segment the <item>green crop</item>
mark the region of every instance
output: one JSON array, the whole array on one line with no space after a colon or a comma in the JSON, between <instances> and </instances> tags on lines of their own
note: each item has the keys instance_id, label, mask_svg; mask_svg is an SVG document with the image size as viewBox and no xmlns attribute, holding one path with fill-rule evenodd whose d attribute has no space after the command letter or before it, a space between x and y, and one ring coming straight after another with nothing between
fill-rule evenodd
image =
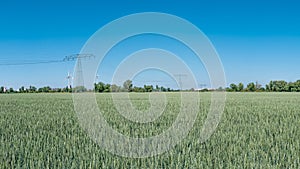
<instances>
[{"instance_id":1,"label":"green crop","mask_svg":"<svg viewBox=\"0 0 300 169\"><path fill-rule=\"evenodd\" d=\"M58 94L0 94L0 168L300 168L300 94L296 93L228 93L225 110L217 129L208 141L204 143L198 143L201 129L210 105L210 93L200 93L200 110L193 128L187 137L172 149L164 154L152 157L136 159L117 156L108 152L92 141L80 126L74 108L71 94ZM147 137L157 135L171 126L179 112L180 106L180 98L178 93L166 93L168 101L165 111L155 122L141 124L130 121L118 113L109 94L97 94L97 102L110 126L118 132L131 137ZM130 96L133 106L141 110L149 108L148 94L132 93Z\"/></svg>"}]
</instances>

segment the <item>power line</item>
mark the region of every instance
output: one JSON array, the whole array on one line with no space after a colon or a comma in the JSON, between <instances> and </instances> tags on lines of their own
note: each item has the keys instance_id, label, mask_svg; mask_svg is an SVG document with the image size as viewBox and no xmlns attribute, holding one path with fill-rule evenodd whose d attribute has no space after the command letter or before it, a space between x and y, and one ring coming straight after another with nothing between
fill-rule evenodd
<instances>
[{"instance_id":1,"label":"power line","mask_svg":"<svg viewBox=\"0 0 300 169\"><path fill-rule=\"evenodd\" d=\"M47 61L38 61L26 62L22 62L16 63L18 62L14 63L0 63L0 66L12 66L25 65L29 65L42 64L53 63L66 62L62 60L49 60Z\"/></svg>"},{"instance_id":2,"label":"power line","mask_svg":"<svg viewBox=\"0 0 300 169\"><path fill-rule=\"evenodd\" d=\"M87 58L95 57L94 55L90 54L72 54L74 55L65 56L63 60L53 60L37 61L39 60L35 61L27 61L11 63L0 63L0 66L11 66L28 65L45 64L54 63L58 63L71 61L75 61L76 59Z\"/></svg>"}]
</instances>

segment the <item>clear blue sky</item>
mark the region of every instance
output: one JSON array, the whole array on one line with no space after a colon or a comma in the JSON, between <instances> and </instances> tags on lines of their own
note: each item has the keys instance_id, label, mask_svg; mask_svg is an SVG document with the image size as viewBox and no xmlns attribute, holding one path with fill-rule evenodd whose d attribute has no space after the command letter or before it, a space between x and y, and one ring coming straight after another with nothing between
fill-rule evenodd
<instances>
[{"instance_id":1,"label":"clear blue sky","mask_svg":"<svg viewBox=\"0 0 300 169\"><path fill-rule=\"evenodd\" d=\"M21 1L12 0L0 2L0 64L26 61L47 60L61 60L65 56L79 52L86 41L92 34L104 25L113 20L126 15L139 12L161 12L173 14L188 20L201 29L208 37L216 48L223 63L228 84L241 82L246 83L256 80L263 84L271 80L279 80L294 81L300 79L300 73L299 69L300 59L300 2L296 0L276 1L260 1L256 0L246 1L203 1L199 0L189 1L163 0L146 0L74 1L66 1L62 2L57 0L45 1ZM63 87L67 85L66 75L68 71L73 71L74 62L60 63L14 66L0 66L0 85L17 88L23 85L27 88L29 85L42 86Z\"/></svg>"}]
</instances>

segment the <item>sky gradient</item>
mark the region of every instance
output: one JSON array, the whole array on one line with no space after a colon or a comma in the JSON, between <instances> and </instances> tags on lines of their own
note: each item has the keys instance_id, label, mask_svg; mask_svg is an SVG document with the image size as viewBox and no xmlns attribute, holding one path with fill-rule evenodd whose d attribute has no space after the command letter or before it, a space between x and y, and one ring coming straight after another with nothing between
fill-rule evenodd
<instances>
[{"instance_id":1,"label":"sky gradient","mask_svg":"<svg viewBox=\"0 0 300 169\"><path fill-rule=\"evenodd\" d=\"M294 81L300 79L299 65L300 61L300 2L295 0L279 1L260 1L256 0L248 1L189 1L159 0L143 1L139 0L115 1L67 1L61 2L57 0L47 1L12 1L1 2L0 9L0 64L14 63L18 62L44 60L61 60L67 55L79 53L82 47L91 35L100 28L111 21L126 15L141 12L161 12L176 15L189 21L205 33L215 47L223 64L228 84L241 82L246 83L254 81L264 84L272 80L279 80ZM65 62L61 63L12 66L0 66L0 86L12 87L16 89L23 85L27 87L31 85L38 86L66 87L67 83L66 78L68 71L72 72L75 62Z\"/></svg>"}]
</instances>

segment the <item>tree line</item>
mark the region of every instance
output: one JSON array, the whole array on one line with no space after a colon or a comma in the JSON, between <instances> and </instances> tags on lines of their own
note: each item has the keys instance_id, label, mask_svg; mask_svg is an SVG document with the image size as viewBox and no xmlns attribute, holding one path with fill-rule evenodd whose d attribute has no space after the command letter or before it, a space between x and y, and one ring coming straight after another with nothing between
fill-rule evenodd
<instances>
[{"instance_id":1,"label":"tree line","mask_svg":"<svg viewBox=\"0 0 300 169\"><path fill-rule=\"evenodd\" d=\"M256 82L257 83L252 82L248 84L244 88L244 84L243 83L235 84L234 83L230 84L230 86L226 88L226 91L231 92L300 92L300 80L298 80L295 82L287 82L283 80L280 80L276 81L271 81L267 84L264 87Z\"/></svg>"},{"instance_id":2,"label":"tree line","mask_svg":"<svg viewBox=\"0 0 300 169\"><path fill-rule=\"evenodd\" d=\"M159 91L164 92L168 92L179 91L181 90L177 90L156 85L155 87L152 85L144 85L143 87L133 86L132 81L130 80L126 80L123 84L123 86L119 86L115 84L109 85L111 84L105 84L102 82L95 84L95 91L98 92L135 92L157 92Z\"/></svg>"},{"instance_id":3,"label":"tree line","mask_svg":"<svg viewBox=\"0 0 300 169\"><path fill-rule=\"evenodd\" d=\"M142 87L134 86L131 80L126 80L123 84L123 86L119 86L115 84L106 84L102 82L96 83L94 85L94 90L89 90L81 86L73 88L71 86L63 88L52 88L48 86L37 88L34 86L29 86L29 88L26 88L23 86L16 91L12 88L8 89L4 87L0 87L0 93L53 93L64 92L62 93L93 91L101 93L106 92L175 92L181 90L168 88L162 86L154 85L156 86L150 85L145 85ZM278 81L271 81L263 87L263 86L257 83L252 82L247 84L246 87L243 83L233 84L235 83L230 84L228 88L209 89L205 88L200 90L193 89L184 90L187 91L198 91L202 92L213 91L241 92L300 92L300 79L295 82L288 82L281 80Z\"/></svg>"},{"instance_id":4,"label":"tree line","mask_svg":"<svg viewBox=\"0 0 300 169\"><path fill-rule=\"evenodd\" d=\"M25 88L24 86L20 87L19 90L15 90L12 88L7 89L4 86L0 87L0 93L57 93L61 92L63 93L80 92L93 91L101 93L104 92L150 92L157 91L168 92L181 91L156 85L155 87L152 85L144 85L143 87L133 86L132 81L130 80L126 80L123 84L123 86L119 86L115 84L106 84L102 82L96 83L94 84L94 88L93 90L89 90L82 86L74 87L73 89L70 85L64 88L52 88L49 86L38 88L34 86L29 86L29 88Z\"/></svg>"},{"instance_id":5,"label":"tree line","mask_svg":"<svg viewBox=\"0 0 300 169\"><path fill-rule=\"evenodd\" d=\"M8 88L8 89L3 86L1 86L0 89L0 93L47 93L64 92L72 92L72 88L68 87L62 88L51 88L50 86L46 86L44 87L38 88L34 86L29 86L29 88L25 88L24 86L20 87L19 90L15 90L12 88Z\"/></svg>"}]
</instances>

